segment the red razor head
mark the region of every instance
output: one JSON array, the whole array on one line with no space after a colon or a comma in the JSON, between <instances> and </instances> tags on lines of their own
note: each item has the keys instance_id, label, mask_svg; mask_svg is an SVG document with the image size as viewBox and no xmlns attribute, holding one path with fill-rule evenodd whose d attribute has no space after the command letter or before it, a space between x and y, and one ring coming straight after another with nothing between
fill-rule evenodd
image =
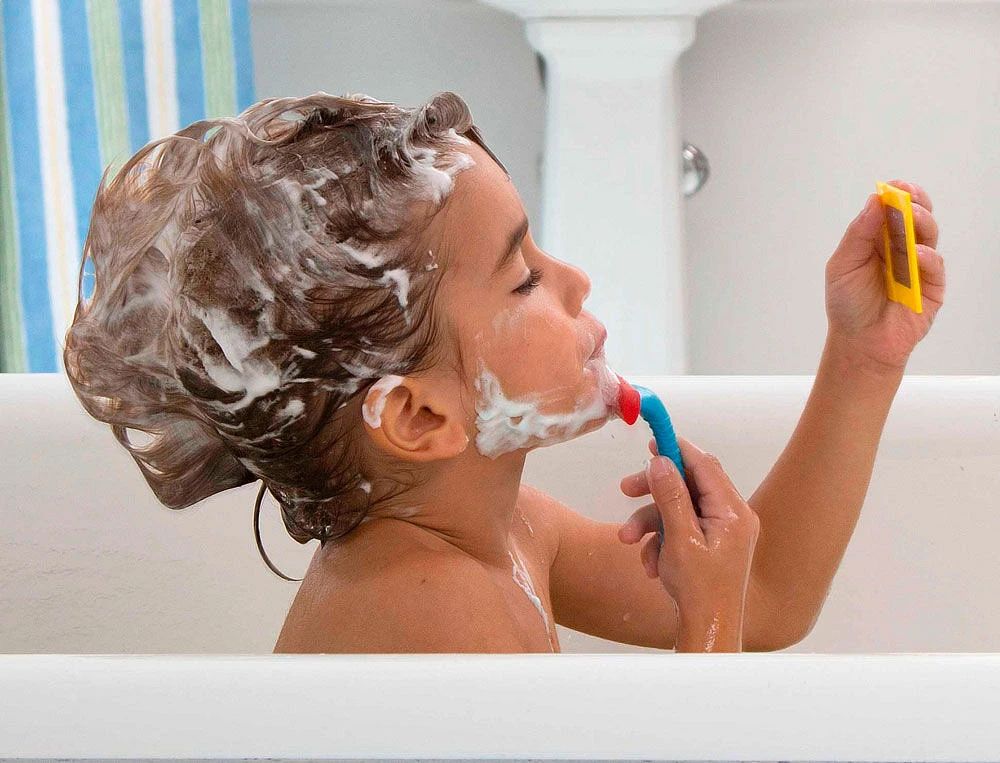
<instances>
[{"instance_id":1,"label":"red razor head","mask_svg":"<svg viewBox=\"0 0 1000 763\"><path fill-rule=\"evenodd\" d=\"M617 377L620 383L618 395L618 413L625 422L630 425L636 422L640 414L641 400L639 392L620 376Z\"/></svg>"}]
</instances>

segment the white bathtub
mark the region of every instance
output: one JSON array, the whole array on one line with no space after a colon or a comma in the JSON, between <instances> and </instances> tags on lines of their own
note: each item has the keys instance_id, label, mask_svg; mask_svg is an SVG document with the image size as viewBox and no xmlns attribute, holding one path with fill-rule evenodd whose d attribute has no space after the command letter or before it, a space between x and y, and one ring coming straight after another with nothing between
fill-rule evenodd
<instances>
[{"instance_id":1,"label":"white bathtub","mask_svg":"<svg viewBox=\"0 0 1000 763\"><path fill-rule=\"evenodd\" d=\"M1000 760L1000 656L976 652L1000 652L1000 515L1000 377L906 377L889 417L863 514L816 627L804 641L780 655L677 655L613 644L559 628L564 652L600 652L554 656L268 656L296 586L275 578L257 556L251 526L254 487L246 486L177 513L161 507L106 427L87 418L60 375L0 375L0 463L3 469L0 586L0 721L0 757L99 758L461 758L622 758L715 760ZM808 376L636 377L663 397L679 433L717 455L744 495L751 494L788 441L812 384ZM532 454L525 479L591 516L610 522L625 519L635 503L618 494L618 479L644 461L647 432L618 422L581 439ZM298 577L314 549L286 538L273 506L261 517L265 546L279 566Z\"/></svg>"},{"instance_id":2,"label":"white bathtub","mask_svg":"<svg viewBox=\"0 0 1000 763\"><path fill-rule=\"evenodd\" d=\"M809 760L996 761L1000 750L996 713L1000 700L1000 655L734 655L571 654L565 655L372 655L170 656L0 656L0 756L60 758L388 759L505 758L707 760Z\"/></svg>"}]
</instances>

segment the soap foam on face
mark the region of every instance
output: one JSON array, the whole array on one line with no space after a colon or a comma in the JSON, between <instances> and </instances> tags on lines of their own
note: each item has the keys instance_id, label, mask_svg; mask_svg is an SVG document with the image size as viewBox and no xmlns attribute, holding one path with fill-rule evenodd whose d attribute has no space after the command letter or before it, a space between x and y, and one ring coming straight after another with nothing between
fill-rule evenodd
<instances>
[{"instance_id":1,"label":"soap foam on face","mask_svg":"<svg viewBox=\"0 0 1000 763\"><path fill-rule=\"evenodd\" d=\"M544 414L538 410L542 400L536 395L529 398L511 399L505 395L496 376L484 364L474 386L479 394L476 405L478 434L476 440L477 451L490 459L532 445L550 445L570 439L580 432L588 423L606 418L617 409L608 399L617 400L617 379L604 362L603 355L587 363L586 367L598 375L599 392L590 399L579 401L573 411L568 413ZM611 392L610 379L614 379L615 390Z\"/></svg>"},{"instance_id":2,"label":"soap foam on face","mask_svg":"<svg viewBox=\"0 0 1000 763\"><path fill-rule=\"evenodd\" d=\"M600 392L603 400L611 412L617 415L619 411L618 401L620 386L618 376L607 363L603 348L596 356L585 364L585 368L595 374Z\"/></svg>"}]
</instances>

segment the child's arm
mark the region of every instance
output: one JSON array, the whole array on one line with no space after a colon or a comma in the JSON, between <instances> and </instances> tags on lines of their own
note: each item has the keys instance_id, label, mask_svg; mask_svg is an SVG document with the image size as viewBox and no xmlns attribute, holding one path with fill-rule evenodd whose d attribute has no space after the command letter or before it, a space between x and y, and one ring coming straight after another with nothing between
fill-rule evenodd
<instances>
[{"instance_id":1,"label":"child's arm","mask_svg":"<svg viewBox=\"0 0 1000 763\"><path fill-rule=\"evenodd\" d=\"M937 231L929 198L918 186L892 181L912 193L924 311L919 315L886 297L881 257L881 227L884 217L875 195L851 225L826 268L829 335L810 398L787 448L749 501L761 521L745 601L743 645L745 651L781 649L802 640L814 623L854 528L867 490L879 439L910 352L927 331L943 301L945 282L943 260L936 251ZM536 503L549 516L557 550L552 567L551 597L557 621L571 628L616 641L671 649L677 628L672 604L659 581L644 576L637 546L624 546L617 536L618 525L594 523L547 497Z\"/></svg>"},{"instance_id":2,"label":"child's arm","mask_svg":"<svg viewBox=\"0 0 1000 763\"><path fill-rule=\"evenodd\" d=\"M856 524L867 492L880 439L892 401L903 376L903 371L874 373L857 365L833 335L827 341L810 396L791 439L774 466L748 501L761 520L761 531L752 567L757 580L770 591L775 604L776 626L792 644L802 640L813 627Z\"/></svg>"},{"instance_id":3,"label":"child's arm","mask_svg":"<svg viewBox=\"0 0 1000 763\"><path fill-rule=\"evenodd\" d=\"M543 530L550 561L549 592L555 621L566 627L613 641L663 649L675 649L678 626L676 609L661 580L646 576L641 558L642 543L626 545L619 538L619 525L594 521L577 513L550 496L526 485L522 485L519 503L536 531ZM766 651L786 647L772 638L771 625L774 615L765 591L758 585L751 570L745 597L742 642L743 651Z\"/></svg>"},{"instance_id":4,"label":"child's arm","mask_svg":"<svg viewBox=\"0 0 1000 763\"><path fill-rule=\"evenodd\" d=\"M804 637L814 624L857 521L867 491L882 430L912 350L927 333L944 299L945 271L942 257L936 251L938 229L928 195L917 185L892 180L892 184L911 193L923 305L922 314L888 299L884 284L882 227L885 215L875 195L870 196L862 213L852 222L826 267L827 341L809 400L790 442L769 474L748 501L762 522L753 568L758 580L770 590L789 628Z\"/></svg>"}]
</instances>

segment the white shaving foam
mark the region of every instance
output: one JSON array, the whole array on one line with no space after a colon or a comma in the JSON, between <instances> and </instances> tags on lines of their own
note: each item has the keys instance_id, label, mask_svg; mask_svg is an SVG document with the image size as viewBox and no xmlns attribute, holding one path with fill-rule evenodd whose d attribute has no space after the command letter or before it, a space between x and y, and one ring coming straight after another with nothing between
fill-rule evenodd
<instances>
[{"instance_id":1,"label":"white shaving foam","mask_svg":"<svg viewBox=\"0 0 1000 763\"><path fill-rule=\"evenodd\" d=\"M600 393L590 400L580 401L571 413L541 414L538 409L540 401L536 398L513 400L506 397L496 376L484 367L474 384L479 395L476 405L478 434L476 440L477 450L485 456L492 458L532 445L547 445L572 439L587 423L608 417L609 407Z\"/></svg>"},{"instance_id":2,"label":"white shaving foam","mask_svg":"<svg viewBox=\"0 0 1000 763\"><path fill-rule=\"evenodd\" d=\"M599 354L585 364L585 368L589 369L595 374L603 400L611 412L620 415L618 400L620 385L619 377L607 363L603 347Z\"/></svg>"},{"instance_id":3,"label":"white shaving foam","mask_svg":"<svg viewBox=\"0 0 1000 763\"><path fill-rule=\"evenodd\" d=\"M366 397L362 410L363 417L366 423L373 428L379 428L381 424L381 415L384 410L387 395L394 389L404 382L404 378L396 375L386 375L371 387Z\"/></svg>"}]
</instances>

